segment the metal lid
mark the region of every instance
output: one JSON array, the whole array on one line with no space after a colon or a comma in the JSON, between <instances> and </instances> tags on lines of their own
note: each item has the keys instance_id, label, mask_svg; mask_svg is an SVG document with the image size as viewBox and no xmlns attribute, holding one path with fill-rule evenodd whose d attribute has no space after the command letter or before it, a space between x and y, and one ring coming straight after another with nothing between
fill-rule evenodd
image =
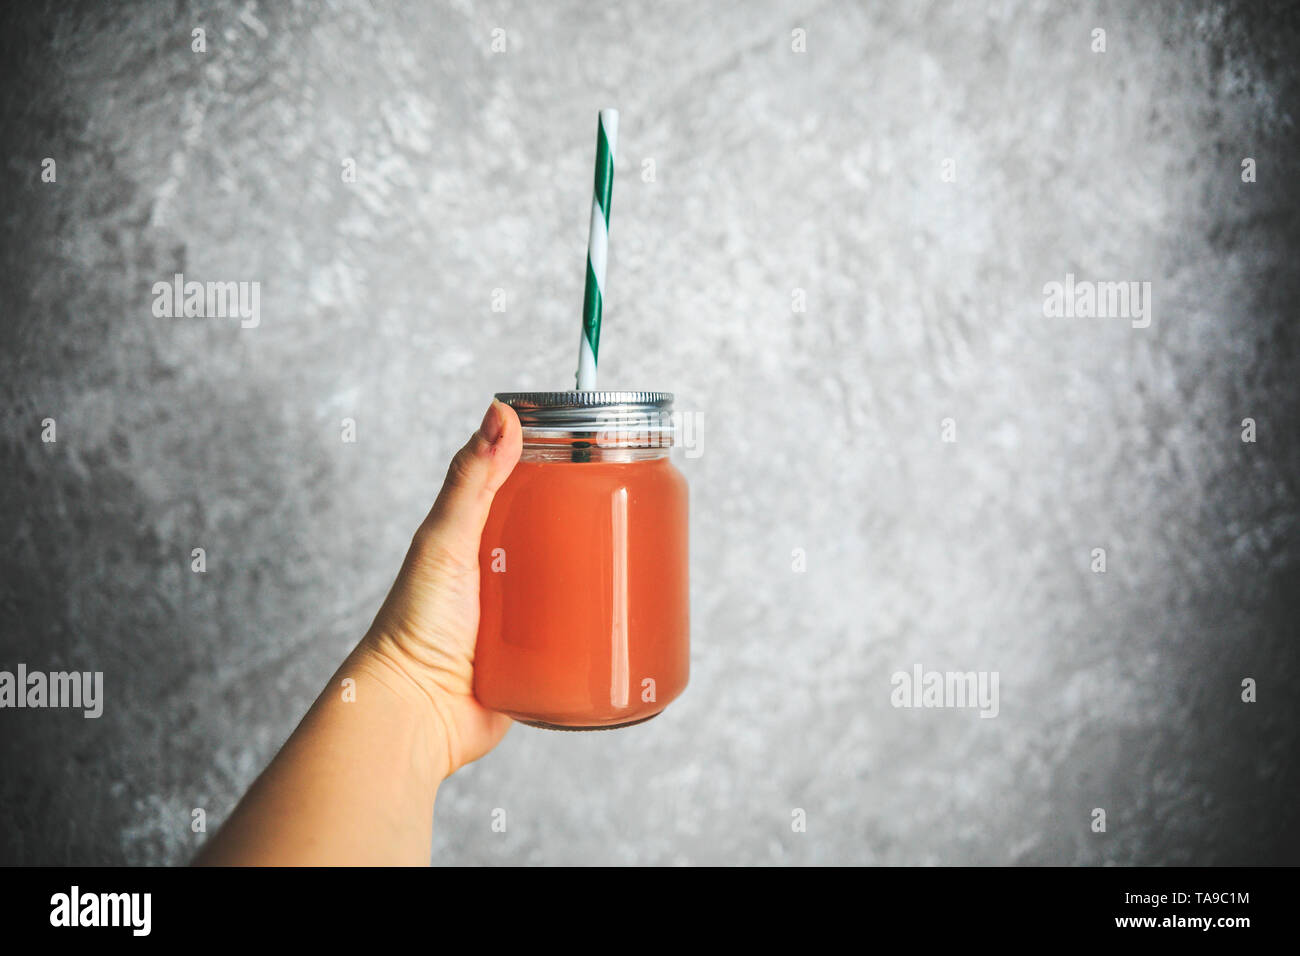
<instances>
[{"instance_id":1,"label":"metal lid","mask_svg":"<svg viewBox=\"0 0 1300 956\"><path fill-rule=\"evenodd\" d=\"M554 392L498 392L495 397L515 410L525 431L603 432L630 426L657 434L671 434L672 393L649 391L617 390L571 390Z\"/></svg>"}]
</instances>

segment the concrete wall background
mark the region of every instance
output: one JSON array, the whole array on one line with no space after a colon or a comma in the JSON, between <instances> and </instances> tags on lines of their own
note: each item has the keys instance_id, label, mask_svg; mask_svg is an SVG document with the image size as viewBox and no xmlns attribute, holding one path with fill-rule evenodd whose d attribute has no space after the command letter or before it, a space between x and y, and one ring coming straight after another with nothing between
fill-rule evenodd
<instances>
[{"instance_id":1,"label":"concrete wall background","mask_svg":"<svg viewBox=\"0 0 1300 956\"><path fill-rule=\"evenodd\" d=\"M622 109L601 384L667 389L705 418L703 457L680 464L692 485L693 677L689 692L659 719L629 732L577 736L514 728L498 750L442 787L433 855L437 863L1300 863L1297 817L1297 355L1296 18L1283 4L809 3L464 3L60 5L2 15L4 198L0 666L105 671L107 709L98 721L55 711L0 711L0 861L27 863L183 863L197 847L190 810L205 807L214 830L369 622L454 452L496 389L569 387L575 358L596 110ZM1001 715L890 707L890 674L914 666L1001 673ZM1066 276L1153 282L1154 322L1043 318L1042 286ZM153 317L151 286L178 271L193 279L261 282L262 323ZM208 573L190 573L190 548L207 549ZM1259 703L1239 701L1244 676L1259 680ZM1108 833L1089 832L1092 807L1108 810ZM1107 548L1107 574L1089 571L1091 548ZM40 182L41 158L57 159L57 184ZM190 52L191 28L207 30L207 54ZM341 418L357 420L357 444L340 442ZM44 417L57 419L58 443L40 442ZM942 418L957 420L958 442L940 442ZM1258 161L1258 183L1240 182L1245 156ZM1107 29L1107 52L1090 52L1092 28ZM1258 420L1258 443L1239 440L1246 416ZM791 809L807 811L807 833L791 832ZM807 550L807 572L791 572L792 548ZM490 830L495 807L508 810L508 832Z\"/></svg>"}]
</instances>

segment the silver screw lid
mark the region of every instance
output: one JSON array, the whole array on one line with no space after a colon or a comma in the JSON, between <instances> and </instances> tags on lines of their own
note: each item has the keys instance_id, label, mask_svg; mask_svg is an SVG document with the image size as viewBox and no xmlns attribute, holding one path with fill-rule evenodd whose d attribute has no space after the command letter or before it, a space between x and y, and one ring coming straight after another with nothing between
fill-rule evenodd
<instances>
[{"instance_id":1,"label":"silver screw lid","mask_svg":"<svg viewBox=\"0 0 1300 956\"><path fill-rule=\"evenodd\" d=\"M672 411L673 393L631 390L569 390L553 392L503 392L495 394L497 399L515 409L525 429L580 431L596 431L624 422L666 420Z\"/></svg>"}]
</instances>

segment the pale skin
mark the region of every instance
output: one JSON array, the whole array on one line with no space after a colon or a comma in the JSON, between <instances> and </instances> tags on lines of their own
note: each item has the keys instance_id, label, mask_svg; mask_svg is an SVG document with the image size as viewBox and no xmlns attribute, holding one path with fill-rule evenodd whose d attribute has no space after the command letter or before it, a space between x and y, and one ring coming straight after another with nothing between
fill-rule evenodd
<instances>
[{"instance_id":1,"label":"pale skin","mask_svg":"<svg viewBox=\"0 0 1300 956\"><path fill-rule=\"evenodd\" d=\"M453 459L435 505L417 531L397 579L366 635L339 668L284 746L194 861L199 865L428 865L431 854L434 802L439 785L456 770L486 754L503 738L512 720L482 707L473 695L473 664L479 617L479 540L494 496L517 463L522 449L522 430L514 410L494 400L477 431Z\"/></svg>"}]
</instances>

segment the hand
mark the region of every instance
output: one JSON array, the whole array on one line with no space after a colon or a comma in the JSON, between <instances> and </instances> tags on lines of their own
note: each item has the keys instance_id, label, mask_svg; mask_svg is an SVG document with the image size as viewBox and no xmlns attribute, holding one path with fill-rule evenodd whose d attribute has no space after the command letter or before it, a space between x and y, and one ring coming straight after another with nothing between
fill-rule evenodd
<instances>
[{"instance_id":1,"label":"hand","mask_svg":"<svg viewBox=\"0 0 1300 956\"><path fill-rule=\"evenodd\" d=\"M494 401L473 438L455 455L434 506L416 534L399 576L366 636L339 669L288 740L195 862L218 865L428 864L432 836L432 811L439 783L459 767L485 754L503 737L512 721L480 706L473 694L473 664L479 618L478 544L493 498L521 456L523 431L513 409ZM350 680L348 695L340 690Z\"/></svg>"},{"instance_id":2,"label":"hand","mask_svg":"<svg viewBox=\"0 0 1300 956\"><path fill-rule=\"evenodd\" d=\"M473 695L473 666L479 619L479 550L481 534L495 494L518 462L522 448L522 429L514 409L494 399L476 433L454 457L432 509L416 533L401 570L359 650L363 665L380 677L385 668L394 684L433 708L434 746L445 746L446 775L484 755L501 740L511 724L510 718L483 708Z\"/></svg>"}]
</instances>

